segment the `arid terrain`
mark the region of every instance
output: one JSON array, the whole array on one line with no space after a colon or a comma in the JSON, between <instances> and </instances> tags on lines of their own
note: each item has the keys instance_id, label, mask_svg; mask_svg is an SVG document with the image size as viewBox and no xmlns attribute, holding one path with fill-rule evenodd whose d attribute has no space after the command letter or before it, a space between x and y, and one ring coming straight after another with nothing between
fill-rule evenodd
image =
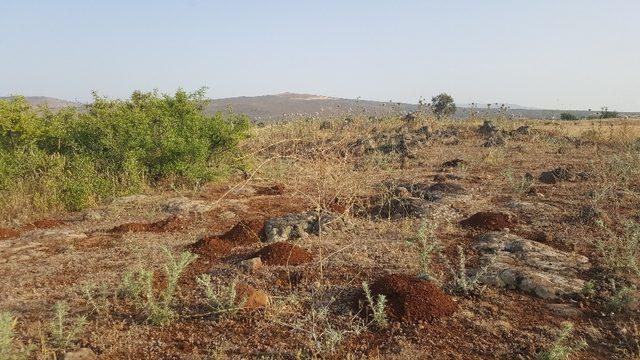
<instances>
[{"instance_id":1,"label":"arid terrain","mask_svg":"<svg viewBox=\"0 0 640 360\"><path fill-rule=\"evenodd\" d=\"M407 118L296 121L257 128L239 145L251 166L227 179L180 191L164 185L144 193L111 199L107 203L77 212L53 213L41 218L16 217L3 223L0 233L0 309L15 315L12 358L28 348L27 358L50 359L534 359L640 359L640 316L637 303L640 267L640 120L565 121L480 119L465 121L437 121L419 116Z\"/></svg>"}]
</instances>

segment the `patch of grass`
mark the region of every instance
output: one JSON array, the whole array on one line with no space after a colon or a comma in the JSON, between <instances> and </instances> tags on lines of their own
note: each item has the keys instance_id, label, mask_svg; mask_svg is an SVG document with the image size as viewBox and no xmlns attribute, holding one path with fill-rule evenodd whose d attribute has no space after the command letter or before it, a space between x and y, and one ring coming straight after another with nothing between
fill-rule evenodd
<instances>
[{"instance_id":1,"label":"patch of grass","mask_svg":"<svg viewBox=\"0 0 640 360\"><path fill-rule=\"evenodd\" d=\"M203 290L207 300L207 304L214 314L231 316L237 313L243 308L246 302L246 299L238 299L238 294L236 288L238 281L234 280L228 285L222 285L214 286L210 274L202 274L197 277L196 281Z\"/></svg>"},{"instance_id":2,"label":"patch of grass","mask_svg":"<svg viewBox=\"0 0 640 360\"><path fill-rule=\"evenodd\" d=\"M622 234L617 234L601 221L595 222L608 234L605 239L600 238L596 240L596 247L600 255L605 266L614 271L622 271L635 274L640 276L640 224L630 220L625 223Z\"/></svg>"},{"instance_id":3,"label":"patch of grass","mask_svg":"<svg viewBox=\"0 0 640 360\"><path fill-rule=\"evenodd\" d=\"M383 329L388 327L389 323L386 314L386 306L387 300L385 296L381 294L378 295L376 299L374 299L368 284L367 282L362 282L362 287L368 306L372 313L373 318L373 322L378 328Z\"/></svg>"},{"instance_id":4,"label":"patch of grass","mask_svg":"<svg viewBox=\"0 0 640 360\"><path fill-rule=\"evenodd\" d=\"M17 321L10 312L0 312L0 359L13 360L19 360L28 359L33 349L33 347L29 345L26 346L18 341L14 329Z\"/></svg>"},{"instance_id":5,"label":"patch of grass","mask_svg":"<svg viewBox=\"0 0 640 360\"><path fill-rule=\"evenodd\" d=\"M582 340L577 342L571 343L571 335L574 328L572 323L565 323L556 338L548 349L540 353L538 357L539 360L568 360L573 352L578 351L586 346L586 343Z\"/></svg>"}]
</instances>

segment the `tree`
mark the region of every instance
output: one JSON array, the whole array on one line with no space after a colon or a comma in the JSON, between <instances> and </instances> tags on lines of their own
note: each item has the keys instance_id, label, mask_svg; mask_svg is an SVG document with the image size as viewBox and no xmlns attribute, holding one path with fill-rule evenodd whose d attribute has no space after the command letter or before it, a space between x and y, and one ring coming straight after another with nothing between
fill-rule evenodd
<instances>
[{"instance_id":1,"label":"tree","mask_svg":"<svg viewBox=\"0 0 640 360\"><path fill-rule=\"evenodd\" d=\"M449 95L445 93L442 93L438 95L431 98L431 108L434 113L438 119L452 115L456 112L456 106L453 98Z\"/></svg>"}]
</instances>

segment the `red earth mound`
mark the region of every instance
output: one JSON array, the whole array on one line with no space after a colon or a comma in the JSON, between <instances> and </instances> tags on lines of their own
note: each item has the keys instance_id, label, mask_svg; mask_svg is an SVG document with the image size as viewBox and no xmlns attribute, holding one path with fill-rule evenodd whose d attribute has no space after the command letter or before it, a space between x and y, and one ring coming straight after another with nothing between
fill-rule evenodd
<instances>
[{"instance_id":1,"label":"red earth mound","mask_svg":"<svg viewBox=\"0 0 640 360\"><path fill-rule=\"evenodd\" d=\"M268 187L259 188L257 191L258 195L282 195L285 193L285 189L284 185L280 184L278 184Z\"/></svg>"},{"instance_id":2,"label":"red earth mound","mask_svg":"<svg viewBox=\"0 0 640 360\"><path fill-rule=\"evenodd\" d=\"M216 258L224 255L230 252L234 248L233 244L216 236L207 236L194 243L191 247L191 251L199 255L210 258Z\"/></svg>"},{"instance_id":3,"label":"red earth mound","mask_svg":"<svg viewBox=\"0 0 640 360\"><path fill-rule=\"evenodd\" d=\"M258 251L255 255L261 259L264 264L268 265L283 266L290 265L294 266L303 264L311 261L313 257L308 251L296 245L285 242L277 242L267 246Z\"/></svg>"},{"instance_id":4,"label":"red earth mound","mask_svg":"<svg viewBox=\"0 0 640 360\"><path fill-rule=\"evenodd\" d=\"M65 223L64 221L55 219L40 219L42 220L37 220L30 223L24 226L25 231L26 230L39 229L48 229L64 225Z\"/></svg>"},{"instance_id":5,"label":"red earth mound","mask_svg":"<svg viewBox=\"0 0 640 360\"><path fill-rule=\"evenodd\" d=\"M464 227L469 227L488 230L495 231L503 230L503 229L511 227L515 224L514 220L507 214L499 212L478 212L470 217L461 221L460 224Z\"/></svg>"},{"instance_id":6,"label":"red earth mound","mask_svg":"<svg viewBox=\"0 0 640 360\"><path fill-rule=\"evenodd\" d=\"M21 234L16 230L8 228L0 228L0 240L2 240L17 237Z\"/></svg>"},{"instance_id":7,"label":"red earth mound","mask_svg":"<svg viewBox=\"0 0 640 360\"><path fill-rule=\"evenodd\" d=\"M259 220L240 221L232 228L224 234L221 238L236 245L245 245L260 242L264 229L264 222Z\"/></svg>"},{"instance_id":8,"label":"red earth mound","mask_svg":"<svg viewBox=\"0 0 640 360\"><path fill-rule=\"evenodd\" d=\"M162 220L151 223L127 223L119 225L110 230L109 232L114 233L141 232L159 232L157 233L175 231L184 229L186 225L186 220L179 216L174 215Z\"/></svg>"},{"instance_id":9,"label":"red earth mound","mask_svg":"<svg viewBox=\"0 0 640 360\"><path fill-rule=\"evenodd\" d=\"M452 315L456 311L457 306L453 299L434 284L428 281L422 280L416 277L403 274L391 274L383 277L374 282L371 286L371 291L375 299L380 294L385 296L387 300L387 315L392 319L400 320L408 322L428 321Z\"/></svg>"}]
</instances>

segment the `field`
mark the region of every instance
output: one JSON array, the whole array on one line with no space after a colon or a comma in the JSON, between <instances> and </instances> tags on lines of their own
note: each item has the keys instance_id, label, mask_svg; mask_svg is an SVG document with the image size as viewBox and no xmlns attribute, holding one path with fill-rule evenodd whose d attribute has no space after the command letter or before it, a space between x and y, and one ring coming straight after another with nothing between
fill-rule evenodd
<instances>
[{"instance_id":1,"label":"field","mask_svg":"<svg viewBox=\"0 0 640 360\"><path fill-rule=\"evenodd\" d=\"M302 120L248 129L249 136L229 136L238 147L233 163L244 162L226 174L182 186L160 180L123 194L111 190L75 209L60 207L32 209L19 195L5 205L0 233L0 358L75 359L310 359L640 359L640 319L637 287L640 283L640 120L563 121L488 119L437 121L427 116L375 118L355 116L331 121Z\"/></svg>"}]
</instances>

